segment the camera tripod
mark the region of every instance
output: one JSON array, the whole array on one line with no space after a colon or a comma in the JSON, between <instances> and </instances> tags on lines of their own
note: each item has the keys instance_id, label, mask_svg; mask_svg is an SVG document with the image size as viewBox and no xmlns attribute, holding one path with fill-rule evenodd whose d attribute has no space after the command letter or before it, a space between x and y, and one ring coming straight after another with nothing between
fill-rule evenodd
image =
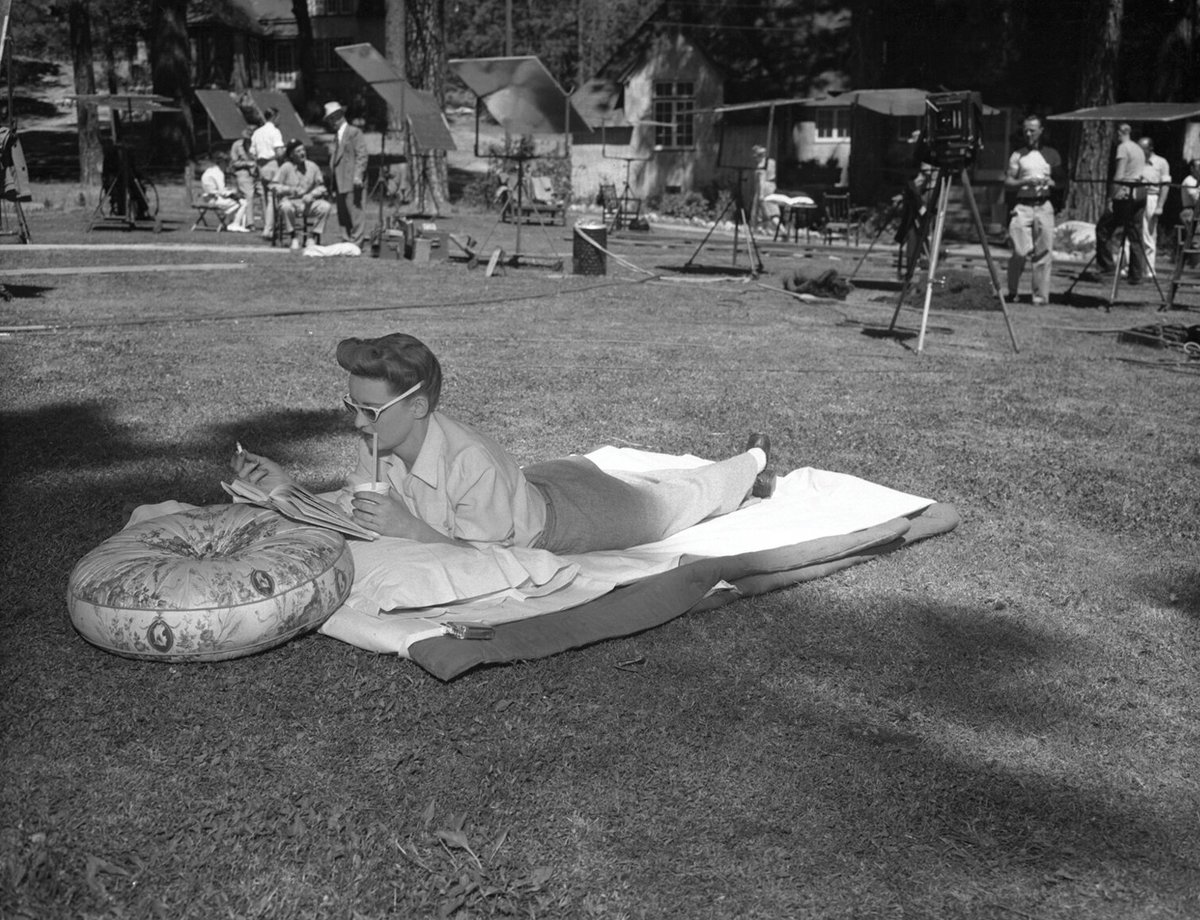
<instances>
[{"instance_id":1,"label":"camera tripod","mask_svg":"<svg viewBox=\"0 0 1200 920\"><path fill-rule=\"evenodd\" d=\"M915 248L918 253L923 250L927 252L928 265L922 316L916 352L922 353L945 226L945 220L951 186L956 173L964 190L976 232L985 256L995 294L1006 324L1014 352L1019 350L1002 291L1000 275L992 256L969 177L966 163L955 163L940 166L935 186L936 212L931 228L928 220L921 223L922 245ZM906 268L905 276L888 331L892 333L904 301L913 285L918 259L911 258ZM932 231L932 239L927 237Z\"/></svg>"}]
</instances>

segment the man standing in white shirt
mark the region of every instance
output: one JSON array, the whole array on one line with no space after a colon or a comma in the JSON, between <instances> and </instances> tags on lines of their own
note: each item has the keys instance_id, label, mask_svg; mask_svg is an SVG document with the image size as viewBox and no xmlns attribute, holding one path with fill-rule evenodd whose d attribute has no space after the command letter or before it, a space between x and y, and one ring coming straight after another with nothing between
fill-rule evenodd
<instances>
[{"instance_id":1,"label":"man standing in white shirt","mask_svg":"<svg viewBox=\"0 0 1200 920\"><path fill-rule=\"evenodd\" d=\"M1109 275L1117 271L1112 248L1113 234L1119 229L1130 250L1128 270L1128 284L1138 285L1147 271L1142 233L1142 214L1145 204L1145 187L1142 183L1145 164L1145 155L1141 147L1132 140L1132 128L1127 122L1118 126L1118 141L1113 158L1112 177L1110 181L1108 208L1096 223L1096 264L1099 275Z\"/></svg>"},{"instance_id":2,"label":"man standing in white shirt","mask_svg":"<svg viewBox=\"0 0 1200 920\"><path fill-rule=\"evenodd\" d=\"M1147 184L1145 209L1143 217L1143 241L1147 266L1151 276L1155 276L1158 224L1163 212L1171 179L1169 163L1166 159L1155 154L1152 140L1148 137L1143 137L1138 142L1144 152L1146 164L1143 170L1143 180Z\"/></svg>"},{"instance_id":3,"label":"man standing in white shirt","mask_svg":"<svg viewBox=\"0 0 1200 920\"><path fill-rule=\"evenodd\" d=\"M275 123L278 113L276 107L267 107L263 112L264 122L251 135L251 146L258 168L264 203L264 224L262 236L266 239L271 239L274 231L275 211L271 191L271 186L277 166L282 160L285 147L281 131Z\"/></svg>"}]
</instances>

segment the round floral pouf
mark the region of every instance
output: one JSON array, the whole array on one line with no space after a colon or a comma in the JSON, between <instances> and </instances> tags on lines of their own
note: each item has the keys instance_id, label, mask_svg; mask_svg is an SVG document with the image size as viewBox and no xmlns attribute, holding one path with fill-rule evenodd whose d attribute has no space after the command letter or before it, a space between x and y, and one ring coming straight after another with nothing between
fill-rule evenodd
<instances>
[{"instance_id":1,"label":"round floral pouf","mask_svg":"<svg viewBox=\"0 0 1200 920\"><path fill-rule=\"evenodd\" d=\"M86 640L109 652L128 657L176 662L221 660L248 655L276 646L321 624L348 596L354 576L353 558L344 537L335 532L290 521L275 512L243 503L195 508L150 519L126 528L91 551L77 564L70 577L67 600L72 623Z\"/></svg>"}]
</instances>

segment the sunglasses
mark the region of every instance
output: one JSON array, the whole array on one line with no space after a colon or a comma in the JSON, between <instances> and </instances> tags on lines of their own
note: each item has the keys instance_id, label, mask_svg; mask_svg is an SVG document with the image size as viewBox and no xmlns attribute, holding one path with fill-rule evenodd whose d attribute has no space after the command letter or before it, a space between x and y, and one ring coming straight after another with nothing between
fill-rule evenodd
<instances>
[{"instance_id":1,"label":"sunglasses","mask_svg":"<svg viewBox=\"0 0 1200 920\"><path fill-rule=\"evenodd\" d=\"M370 423L375 424L384 411L419 390L423 382L419 382L383 405L378 407L362 405L355 402L348 393L343 396L342 400L346 410L354 414L362 413Z\"/></svg>"}]
</instances>

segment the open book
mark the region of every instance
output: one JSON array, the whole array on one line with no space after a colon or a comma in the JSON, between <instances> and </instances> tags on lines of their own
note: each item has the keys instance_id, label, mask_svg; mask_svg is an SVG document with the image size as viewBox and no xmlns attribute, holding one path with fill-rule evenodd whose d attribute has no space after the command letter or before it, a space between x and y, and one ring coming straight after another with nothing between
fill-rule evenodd
<instances>
[{"instance_id":1,"label":"open book","mask_svg":"<svg viewBox=\"0 0 1200 920\"><path fill-rule=\"evenodd\" d=\"M268 493L249 483L236 479L231 484L222 482L222 488L235 499L273 510L293 520L341 532L346 535L373 540L379 535L363 527L335 505L313 494L299 485L291 484L276 487Z\"/></svg>"}]
</instances>

